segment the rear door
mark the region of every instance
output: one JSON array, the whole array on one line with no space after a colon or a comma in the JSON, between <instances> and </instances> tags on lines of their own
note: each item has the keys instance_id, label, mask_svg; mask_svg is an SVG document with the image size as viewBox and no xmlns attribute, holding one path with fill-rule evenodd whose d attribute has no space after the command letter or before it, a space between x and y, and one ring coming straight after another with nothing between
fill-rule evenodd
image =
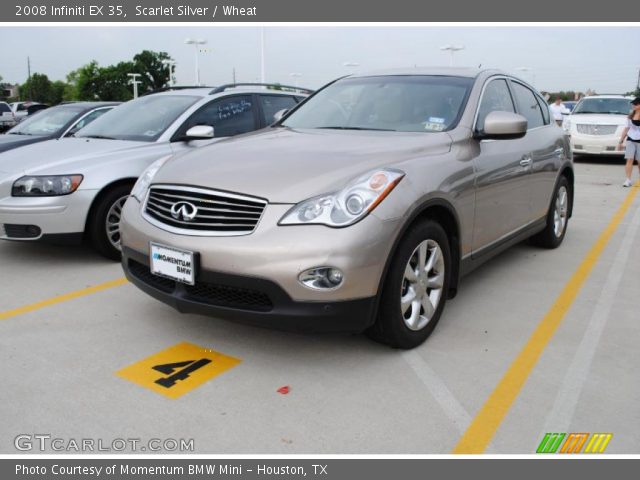
<instances>
[{"instance_id":1,"label":"rear door","mask_svg":"<svg viewBox=\"0 0 640 480\"><path fill-rule=\"evenodd\" d=\"M528 128L527 135L522 139L526 145L527 154L531 161L531 195L529 199L531 206L530 222L540 219L546 215L551 197L555 184L560 158L564 156L564 150L562 146L562 129L551 121L547 105L536 93L527 86L512 79L511 84L519 113L528 119Z\"/></svg>"},{"instance_id":2,"label":"rear door","mask_svg":"<svg viewBox=\"0 0 640 480\"><path fill-rule=\"evenodd\" d=\"M514 233L525 225L531 216L531 162L528 161L530 149L526 134L524 138L508 140L478 140L478 154L474 160L474 166L476 173L476 199L474 229L472 247L474 255L484 248ZM485 84L480 101L474 129L482 133L486 116L493 111L516 112L515 100L509 87L507 78L502 77L492 77Z\"/></svg>"}]
</instances>

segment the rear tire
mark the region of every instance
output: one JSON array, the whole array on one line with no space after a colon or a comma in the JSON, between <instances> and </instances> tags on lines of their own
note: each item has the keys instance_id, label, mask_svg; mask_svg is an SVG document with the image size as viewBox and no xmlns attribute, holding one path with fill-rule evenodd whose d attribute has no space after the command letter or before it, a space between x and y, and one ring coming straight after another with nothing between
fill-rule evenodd
<instances>
[{"instance_id":1,"label":"rear tire","mask_svg":"<svg viewBox=\"0 0 640 480\"><path fill-rule=\"evenodd\" d=\"M133 184L123 184L115 187L100 195L91 211L87 224L87 231L92 245L95 250L103 256L109 259L117 261L121 259L119 224L122 212L122 208L133 187Z\"/></svg>"},{"instance_id":2,"label":"rear tire","mask_svg":"<svg viewBox=\"0 0 640 480\"><path fill-rule=\"evenodd\" d=\"M558 247L563 241L568 226L569 214L571 207L572 198L570 186L566 177L562 176L557 183L549 210L547 214L545 229L532 237L531 238L531 243L544 248L553 249Z\"/></svg>"},{"instance_id":3,"label":"rear tire","mask_svg":"<svg viewBox=\"0 0 640 480\"><path fill-rule=\"evenodd\" d=\"M451 256L448 237L441 225L434 221L428 220L413 226L400 242L392 260L383 285L377 317L374 324L366 333L374 340L400 349L411 349L423 343L433 331L440 318L445 305L451 277Z\"/></svg>"}]
</instances>

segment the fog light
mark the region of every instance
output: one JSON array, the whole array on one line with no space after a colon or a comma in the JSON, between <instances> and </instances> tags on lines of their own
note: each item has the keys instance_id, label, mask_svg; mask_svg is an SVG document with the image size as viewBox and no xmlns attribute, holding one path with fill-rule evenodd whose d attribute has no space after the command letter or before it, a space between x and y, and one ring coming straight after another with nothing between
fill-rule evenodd
<instances>
[{"instance_id":1,"label":"fog light","mask_svg":"<svg viewBox=\"0 0 640 480\"><path fill-rule=\"evenodd\" d=\"M344 277L343 272L336 268L330 267L316 267L302 272L299 276L299 281L306 287L319 290L326 290L338 288L342 284Z\"/></svg>"}]
</instances>

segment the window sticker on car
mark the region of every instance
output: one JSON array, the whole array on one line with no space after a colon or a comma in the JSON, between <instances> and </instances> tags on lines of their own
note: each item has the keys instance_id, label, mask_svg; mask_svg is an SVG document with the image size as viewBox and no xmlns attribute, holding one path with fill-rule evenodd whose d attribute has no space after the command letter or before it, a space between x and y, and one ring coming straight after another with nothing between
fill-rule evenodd
<instances>
[{"instance_id":1,"label":"window sticker on car","mask_svg":"<svg viewBox=\"0 0 640 480\"><path fill-rule=\"evenodd\" d=\"M445 125L442 123L427 122L423 122L424 128L425 130L438 131L442 131L445 129Z\"/></svg>"},{"instance_id":2,"label":"window sticker on car","mask_svg":"<svg viewBox=\"0 0 640 480\"><path fill-rule=\"evenodd\" d=\"M428 122L433 123L445 124L445 120L444 118L436 117L429 117Z\"/></svg>"}]
</instances>

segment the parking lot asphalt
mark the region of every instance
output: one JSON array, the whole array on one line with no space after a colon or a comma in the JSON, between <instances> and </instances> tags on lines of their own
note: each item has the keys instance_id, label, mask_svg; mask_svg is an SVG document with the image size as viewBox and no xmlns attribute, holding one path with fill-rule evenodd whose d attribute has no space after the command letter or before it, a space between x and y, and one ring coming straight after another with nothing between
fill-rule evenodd
<instances>
[{"instance_id":1,"label":"parking lot asphalt","mask_svg":"<svg viewBox=\"0 0 640 480\"><path fill-rule=\"evenodd\" d=\"M487 453L533 453L546 432L590 432L613 433L605 453L640 453L640 384L636 371L640 361L639 297L640 293L640 194L621 187L622 167L619 160L577 161L575 209L564 244L557 250L543 250L522 242L462 280L458 296L447 304L441 323L424 345L412 351L398 351L373 343L363 336L294 334L241 325L197 315L183 315L145 295L122 280L121 266L102 259L87 248L0 242L0 361L3 367L3 385L0 389L0 454L18 454L13 441L19 435L47 434L64 439L166 438L194 440L195 453L245 454L354 453L420 454L449 453L465 438ZM194 387L173 399L126 376L123 369L185 341L212 351L212 365L220 360L213 351L232 358L226 370L179 380L186 385L197 377ZM568 305L555 303L585 264L591 265ZM627 207L596 257L587 256L626 200ZM559 316L560 322L543 343L532 334L551 315ZM542 351L524 370L513 364L533 341ZM510 372L518 380L504 391L497 387ZM179 362L198 360L168 354L156 361ZM155 371L158 378L177 371L185 365ZM513 397L511 402L501 396L507 390Z\"/></svg>"}]
</instances>

